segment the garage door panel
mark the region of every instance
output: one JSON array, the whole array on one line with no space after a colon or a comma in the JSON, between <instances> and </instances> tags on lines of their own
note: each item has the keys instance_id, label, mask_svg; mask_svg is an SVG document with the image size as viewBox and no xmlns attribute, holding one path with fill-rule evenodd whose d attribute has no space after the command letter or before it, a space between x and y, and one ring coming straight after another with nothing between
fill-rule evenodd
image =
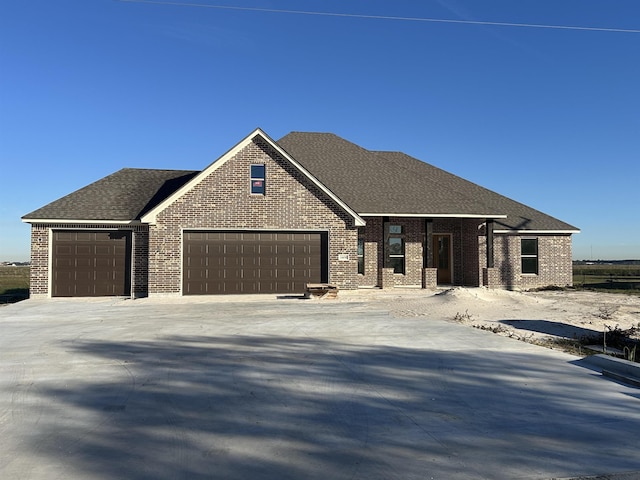
<instances>
[{"instance_id":1,"label":"garage door panel","mask_svg":"<svg viewBox=\"0 0 640 480\"><path fill-rule=\"evenodd\" d=\"M67 255L71 255L74 251L74 247L71 245L56 245L53 250L54 252L54 256Z\"/></svg>"},{"instance_id":2,"label":"garage door panel","mask_svg":"<svg viewBox=\"0 0 640 480\"><path fill-rule=\"evenodd\" d=\"M103 257L96 257L93 262L96 269L112 269L118 267L117 263L114 258L109 257L105 256Z\"/></svg>"},{"instance_id":3,"label":"garage door panel","mask_svg":"<svg viewBox=\"0 0 640 480\"><path fill-rule=\"evenodd\" d=\"M207 269L197 268L190 268L188 271L187 280L193 282L201 281L209 279L208 278L208 271Z\"/></svg>"},{"instance_id":4,"label":"garage door panel","mask_svg":"<svg viewBox=\"0 0 640 480\"><path fill-rule=\"evenodd\" d=\"M86 270L94 268L94 259L90 257L77 257L74 259L72 258L73 265L70 267L74 270L80 270L84 269Z\"/></svg>"},{"instance_id":5,"label":"garage door panel","mask_svg":"<svg viewBox=\"0 0 640 480\"><path fill-rule=\"evenodd\" d=\"M57 238L61 241L67 241L74 240L75 238L74 233L73 233L69 231L58 231L60 232L56 232Z\"/></svg>"},{"instance_id":6,"label":"garage door panel","mask_svg":"<svg viewBox=\"0 0 640 480\"><path fill-rule=\"evenodd\" d=\"M186 264L189 268L208 267L209 263L209 257L197 256L190 254L185 259Z\"/></svg>"},{"instance_id":7,"label":"garage door panel","mask_svg":"<svg viewBox=\"0 0 640 480\"><path fill-rule=\"evenodd\" d=\"M96 239L96 233L94 232L75 232L75 239L73 239L77 242L87 241L88 242L92 241Z\"/></svg>"},{"instance_id":8,"label":"garage door panel","mask_svg":"<svg viewBox=\"0 0 640 480\"><path fill-rule=\"evenodd\" d=\"M108 245L96 244L95 248L94 253L97 256L112 256L118 251L114 248L112 248Z\"/></svg>"},{"instance_id":9,"label":"garage door panel","mask_svg":"<svg viewBox=\"0 0 640 480\"><path fill-rule=\"evenodd\" d=\"M77 284L74 289L68 291L68 295L59 295L62 296L95 296L94 293L95 289L87 283L83 284Z\"/></svg>"},{"instance_id":10,"label":"garage door panel","mask_svg":"<svg viewBox=\"0 0 640 480\"><path fill-rule=\"evenodd\" d=\"M250 293L302 293L306 283L326 282L328 269L328 246L327 233L285 232L184 232L183 274L183 294ZM207 254L194 246L201 245L201 238L206 238ZM196 275L194 271L199 264L207 271L207 275ZM201 285L196 285L196 276L200 278ZM208 258L206 265L200 258Z\"/></svg>"},{"instance_id":11,"label":"garage door panel","mask_svg":"<svg viewBox=\"0 0 640 480\"><path fill-rule=\"evenodd\" d=\"M54 257L53 264L55 270L56 268L60 270L73 268L75 266L75 262L73 258L67 257L56 257L58 256Z\"/></svg>"},{"instance_id":12,"label":"garage door panel","mask_svg":"<svg viewBox=\"0 0 640 480\"><path fill-rule=\"evenodd\" d=\"M100 296L129 295L131 290L131 232L125 231L65 231L53 231L52 288L52 296Z\"/></svg>"},{"instance_id":13,"label":"garage door panel","mask_svg":"<svg viewBox=\"0 0 640 480\"><path fill-rule=\"evenodd\" d=\"M75 246L75 250L74 252L76 256L90 256L94 254L94 252L92 246L88 244L76 244Z\"/></svg>"},{"instance_id":14,"label":"garage door panel","mask_svg":"<svg viewBox=\"0 0 640 480\"><path fill-rule=\"evenodd\" d=\"M53 276L54 282L60 281L63 282L69 282L75 279L75 273L70 271L57 271Z\"/></svg>"}]
</instances>

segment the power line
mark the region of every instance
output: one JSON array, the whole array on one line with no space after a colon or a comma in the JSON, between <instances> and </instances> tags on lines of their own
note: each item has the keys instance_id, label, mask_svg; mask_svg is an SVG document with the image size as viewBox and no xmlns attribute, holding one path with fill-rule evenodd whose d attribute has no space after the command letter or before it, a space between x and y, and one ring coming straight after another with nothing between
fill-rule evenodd
<instances>
[{"instance_id":1,"label":"power line","mask_svg":"<svg viewBox=\"0 0 640 480\"><path fill-rule=\"evenodd\" d=\"M343 13L294 10L274 9L251 7L245 7L191 3L184 3L156 0L116 0L125 3L134 3L202 8L220 9L246 11L276 13L353 18L384 20L423 22L478 25L512 27L569 30L590 31L620 33L640 33L640 29L629 29L598 27L591 27L558 25L536 24L481 21L430 18L353 14Z\"/></svg>"}]
</instances>

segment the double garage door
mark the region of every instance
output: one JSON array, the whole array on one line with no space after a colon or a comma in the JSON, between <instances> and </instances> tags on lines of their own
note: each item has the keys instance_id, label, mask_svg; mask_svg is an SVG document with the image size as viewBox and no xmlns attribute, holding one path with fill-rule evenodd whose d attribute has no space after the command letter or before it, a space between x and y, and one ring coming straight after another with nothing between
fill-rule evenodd
<instances>
[{"instance_id":1,"label":"double garage door","mask_svg":"<svg viewBox=\"0 0 640 480\"><path fill-rule=\"evenodd\" d=\"M214 294L290 293L303 293L306 283L328 282L328 237L326 232L239 232L235 231L217 232L185 231L184 236L183 269L183 295Z\"/></svg>"},{"instance_id":2,"label":"double garage door","mask_svg":"<svg viewBox=\"0 0 640 480\"><path fill-rule=\"evenodd\" d=\"M52 297L101 296L123 296L131 294L131 232L125 231L74 231L62 230L53 232L52 255Z\"/></svg>"}]
</instances>

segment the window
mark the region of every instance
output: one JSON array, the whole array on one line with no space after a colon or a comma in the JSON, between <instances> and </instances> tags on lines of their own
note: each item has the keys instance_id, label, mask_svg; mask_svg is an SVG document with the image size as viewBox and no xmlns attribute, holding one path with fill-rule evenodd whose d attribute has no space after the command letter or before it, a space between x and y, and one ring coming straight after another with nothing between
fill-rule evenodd
<instances>
[{"instance_id":1,"label":"window","mask_svg":"<svg viewBox=\"0 0 640 480\"><path fill-rule=\"evenodd\" d=\"M358 274L364 275L365 271L364 264L364 238L360 237L358 239L357 251L358 269Z\"/></svg>"},{"instance_id":2,"label":"window","mask_svg":"<svg viewBox=\"0 0 640 480\"><path fill-rule=\"evenodd\" d=\"M538 274L538 239L534 238L523 238L521 241L521 269L523 274Z\"/></svg>"},{"instance_id":3,"label":"window","mask_svg":"<svg viewBox=\"0 0 640 480\"><path fill-rule=\"evenodd\" d=\"M402 226L398 225L389 225L388 229L389 235L386 244L386 249L387 253L385 258L386 268L394 268L394 273L405 274L405 245Z\"/></svg>"},{"instance_id":4,"label":"window","mask_svg":"<svg viewBox=\"0 0 640 480\"><path fill-rule=\"evenodd\" d=\"M252 164L251 167L250 177L251 191L252 194L256 194L265 195L265 164Z\"/></svg>"}]
</instances>

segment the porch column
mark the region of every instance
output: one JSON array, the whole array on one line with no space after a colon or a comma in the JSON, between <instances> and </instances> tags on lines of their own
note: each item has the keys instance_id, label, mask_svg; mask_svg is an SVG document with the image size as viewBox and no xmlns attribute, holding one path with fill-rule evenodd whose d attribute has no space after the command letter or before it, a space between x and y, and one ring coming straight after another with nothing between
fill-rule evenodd
<instances>
[{"instance_id":1,"label":"porch column","mask_svg":"<svg viewBox=\"0 0 640 480\"><path fill-rule=\"evenodd\" d=\"M486 220L486 249L487 259L486 263L488 268L494 268L494 220Z\"/></svg>"},{"instance_id":2,"label":"porch column","mask_svg":"<svg viewBox=\"0 0 640 480\"><path fill-rule=\"evenodd\" d=\"M424 233L423 259L422 282L422 288L433 288L437 287L437 268L434 268L433 251L433 220L425 217L424 226Z\"/></svg>"},{"instance_id":3,"label":"porch column","mask_svg":"<svg viewBox=\"0 0 640 480\"><path fill-rule=\"evenodd\" d=\"M379 283L381 288L393 288L394 286L393 268L388 268L388 254L389 230L390 220L388 216L384 216L382 226L383 226L382 237L382 263L379 267Z\"/></svg>"},{"instance_id":4,"label":"porch column","mask_svg":"<svg viewBox=\"0 0 640 480\"><path fill-rule=\"evenodd\" d=\"M423 265L424 268L434 268L433 261L433 220L426 217L425 222L425 239Z\"/></svg>"}]
</instances>

